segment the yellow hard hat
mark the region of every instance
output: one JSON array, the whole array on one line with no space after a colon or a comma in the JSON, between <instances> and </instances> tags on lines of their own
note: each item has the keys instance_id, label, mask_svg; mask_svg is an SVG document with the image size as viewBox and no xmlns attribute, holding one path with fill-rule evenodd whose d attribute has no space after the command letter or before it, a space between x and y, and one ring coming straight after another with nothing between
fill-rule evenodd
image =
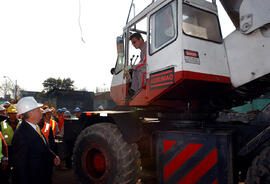
<instances>
[{"instance_id":1,"label":"yellow hard hat","mask_svg":"<svg viewBox=\"0 0 270 184\"><path fill-rule=\"evenodd\" d=\"M17 110L15 106L11 105L7 110L7 113L17 113Z\"/></svg>"}]
</instances>

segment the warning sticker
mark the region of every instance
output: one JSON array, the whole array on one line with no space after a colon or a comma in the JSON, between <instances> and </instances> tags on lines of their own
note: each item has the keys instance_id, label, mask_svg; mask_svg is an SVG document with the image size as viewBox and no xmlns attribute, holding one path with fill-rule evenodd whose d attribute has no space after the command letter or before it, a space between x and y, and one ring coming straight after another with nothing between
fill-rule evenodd
<instances>
[{"instance_id":1,"label":"warning sticker","mask_svg":"<svg viewBox=\"0 0 270 184\"><path fill-rule=\"evenodd\" d=\"M199 53L195 51L188 50L184 50L184 58L186 63L197 64L201 65L200 64Z\"/></svg>"}]
</instances>

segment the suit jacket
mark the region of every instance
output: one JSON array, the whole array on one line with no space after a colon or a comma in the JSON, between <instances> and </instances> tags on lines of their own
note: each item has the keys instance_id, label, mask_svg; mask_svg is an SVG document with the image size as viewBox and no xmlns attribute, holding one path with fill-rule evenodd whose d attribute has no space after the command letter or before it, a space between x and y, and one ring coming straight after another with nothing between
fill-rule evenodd
<instances>
[{"instance_id":1,"label":"suit jacket","mask_svg":"<svg viewBox=\"0 0 270 184\"><path fill-rule=\"evenodd\" d=\"M51 180L53 161L56 156L49 148L48 142L45 143L39 135L27 122L23 121L22 123L15 132L12 142L13 150L13 160L12 158L13 173L12 180L13 184L50 184ZM45 137L43 136L45 140L46 141Z\"/></svg>"}]
</instances>

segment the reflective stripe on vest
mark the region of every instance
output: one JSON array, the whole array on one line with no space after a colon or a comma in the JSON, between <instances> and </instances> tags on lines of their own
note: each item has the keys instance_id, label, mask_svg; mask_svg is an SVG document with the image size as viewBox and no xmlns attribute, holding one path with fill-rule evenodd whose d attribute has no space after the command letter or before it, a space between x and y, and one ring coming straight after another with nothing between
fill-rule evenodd
<instances>
[{"instance_id":1,"label":"reflective stripe on vest","mask_svg":"<svg viewBox=\"0 0 270 184\"><path fill-rule=\"evenodd\" d=\"M0 164L1 162L1 161L4 156L2 152L2 137L1 139L2 135L0 131Z\"/></svg>"},{"instance_id":2,"label":"reflective stripe on vest","mask_svg":"<svg viewBox=\"0 0 270 184\"><path fill-rule=\"evenodd\" d=\"M48 143L49 131L50 133L50 126L51 128L50 124L45 122L43 128L42 127L41 131L45 137Z\"/></svg>"},{"instance_id":3,"label":"reflective stripe on vest","mask_svg":"<svg viewBox=\"0 0 270 184\"><path fill-rule=\"evenodd\" d=\"M6 121L7 120L5 120L1 122L1 128L2 134L5 140L7 145L10 146L12 141L13 135L14 137L14 132L12 128Z\"/></svg>"},{"instance_id":4,"label":"reflective stripe on vest","mask_svg":"<svg viewBox=\"0 0 270 184\"><path fill-rule=\"evenodd\" d=\"M16 128L16 129L21 125L22 121L20 120L17 125Z\"/></svg>"},{"instance_id":5,"label":"reflective stripe on vest","mask_svg":"<svg viewBox=\"0 0 270 184\"><path fill-rule=\"evenodd\" d=\"M56 122L55 121L51 119L50 121L50 125L51 125L54 136L55 136L56 132L56 127L55 129L56 125Z\"/></svg>"}]
</instances>

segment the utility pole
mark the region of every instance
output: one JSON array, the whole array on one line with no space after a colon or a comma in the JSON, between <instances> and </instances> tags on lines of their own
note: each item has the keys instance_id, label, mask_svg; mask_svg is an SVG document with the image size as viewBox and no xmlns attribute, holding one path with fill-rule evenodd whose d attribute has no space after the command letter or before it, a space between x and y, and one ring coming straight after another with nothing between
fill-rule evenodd
<instances>
[{"instance_id":1,"label":"utility pole","mask_svg":"<svg viewBox=\"0 0 270 184\"><path fill-rule=\"evenodd\" d=\"M15 80L15 87L14 92L15 94L14 95L16 103L17 101L17 80Z\"/></svg>"}]
</instances>

